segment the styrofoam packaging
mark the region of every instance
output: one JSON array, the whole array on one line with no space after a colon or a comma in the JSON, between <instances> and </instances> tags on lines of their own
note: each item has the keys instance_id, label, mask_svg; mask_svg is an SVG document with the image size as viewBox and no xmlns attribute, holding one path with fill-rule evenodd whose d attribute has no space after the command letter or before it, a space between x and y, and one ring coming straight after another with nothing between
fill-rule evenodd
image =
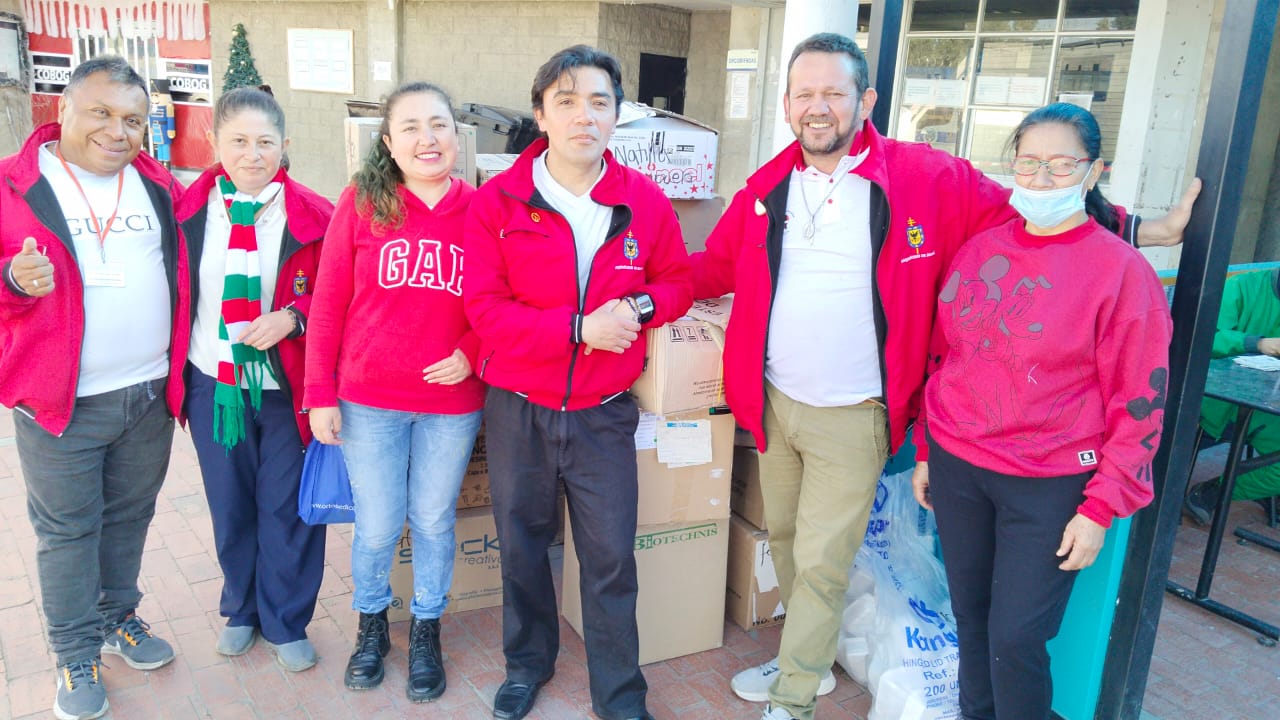
<instances>
[{"instance_id":1,"label":"styrofoam packaging","mask_svg":"<svg viewBox=\"0 0 1280 720\"><path fill-rule=\"evenodd\" d=\"M868 681L867 672L867 663L869 650L866 638L848 637L842 637L838 642L836 659L838 663L854 681L865 687Z\"/></svg>"}]
</instances>

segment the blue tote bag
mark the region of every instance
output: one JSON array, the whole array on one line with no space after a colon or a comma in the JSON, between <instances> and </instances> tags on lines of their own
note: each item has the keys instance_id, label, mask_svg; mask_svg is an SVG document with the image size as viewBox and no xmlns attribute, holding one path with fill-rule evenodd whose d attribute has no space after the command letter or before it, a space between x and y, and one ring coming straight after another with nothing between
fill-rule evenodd
<instances>
[{"instance_id":1,"label":"blue tote bag","mask_svg":"<svg viewBox=\"0 0 1280 720\"><path fill-rule=\"evenodd\" d=\"M313 439L305 454L298 499L298 514L307 525L354 523L354 504L342 448L338 445L326 445Z\"/></svg>"}]
</instances>

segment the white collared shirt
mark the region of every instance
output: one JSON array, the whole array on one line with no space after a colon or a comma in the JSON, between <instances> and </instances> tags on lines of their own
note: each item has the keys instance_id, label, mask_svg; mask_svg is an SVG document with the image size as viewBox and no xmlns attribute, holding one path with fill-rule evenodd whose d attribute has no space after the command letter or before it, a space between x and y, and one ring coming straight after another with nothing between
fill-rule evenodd
<instances>
[{"instance_id":1,"label":"white collared shirt","mask_svg":"<svg viewBox=\"0 0 1280 720\"><path fill-rule=\"evenodd\" d=\"M547 202L566 219L572 229L576 250L579 303L583 301L595 253L605 243L614 208L596 203L590 196L591 191L605 175L605 167L603 163L599 175L588 190L579 197L558 183L551 175L546 165L546 151L534 160L533 179L535 186ZM584 312L590 313L595 308L583 308Z\"/></svg>"},{"instance_id":2,"label":"white collared shirt","mask_svg":"<svg viewBox=\"0 0 1280 720\"><path fill-rule=\"evenodd\" d=\"M172 318L169 283L164 262L160 221L140 176L132 164L123 168L123 187L117 175L97 176L71 163L66 163L84 192L83 196L47 143L38 154L40 170L52 188L70 230L84 290L84 326L76 397L88 397L168 376ZM101 228L111 217L115 210L105 242L100 244L91 214ZM111 277L119 286L102 285L103 277Z\"/></svg>"},{"instance_id":3,"label":"white collared shirt","mask_svg":"<svg viewBox=\"0 0 1280 720\"><path fill-rule=\"evenodd\" d=\"M825 407L852 405L883 394L873 310L873 272L870 230L870 181L852 172L866 157L866 151L859 155L842 157L833 175L827 175L811 166L791 172L777 289L771 310L765 368L766 379L789 397L809 405ZM813 225L812 237L805 237L810 221Z\"/></svg>"}]
</instances>

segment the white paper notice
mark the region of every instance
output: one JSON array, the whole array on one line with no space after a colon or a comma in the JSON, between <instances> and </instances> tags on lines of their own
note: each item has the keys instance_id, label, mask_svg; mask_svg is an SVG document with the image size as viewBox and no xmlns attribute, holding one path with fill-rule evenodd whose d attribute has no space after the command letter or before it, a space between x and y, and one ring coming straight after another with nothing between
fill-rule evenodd
<instances>
[{"instance_id":1,"label":"white paper notice","mask_svg":"<svg viewBox=\"0 0 1280 720\"><path fill-rule=\"evenodd\" d=\"M934 81L929 79L909 78L905 81L903 96L903 103L909 105L930 105L934 103Z\"/></svg>"},{"instance_id":2,"label":"white paper notice","mask_svg":"<svg viewBox=\"0 0 1280 720\"><path fill-rule=\"evenodd\" d=\"M635 436L636 451L651 450L657 448L657 424L660 419L658 415L641 410Z\"/></svg>"},{"instance_id":3,"label":"white paper notice","mask_svg":"<svg viewBox=\"0 0 1280 720\"><path fill-rule=\"evenodd\" d=\"M727 117L731 119L746 119L749 115L750 83L754 75L748 72L735 72L730 74L730 90Z\"/></svg>"},{"instance_id":4,"label":"white paper notice","mask_svg":"<svg viewBox=\"0 0 1280 720\"><path fill-rule=\"evenodd\" d=\"M966 85L966 80L935 80L934 99L935 105L941 107L963 107Z\"/></svg>"},{"instance_id":5,"label":"white paper notice","mask_svg":"<svg viewBox=\"0 0 1280 720\"><path fill-rule=\"evenodd\" d=\"M663 420L657 423L657 452L659 462L665 463L672 467L681 467L708 463L712 461L712 449L711 424L709 420Z\"/></svg>"},{"instance_id":6,"label":"white paper notice","mask_svg":"<svg viewBox=\"0 0 1280 720\"><path fill-rule=\"evenodd\" d=\"M1093 92L1075 93L1062 92L1058 94L1057 102L1076 105L1086 110L1091 110L1093 96Z\"/></svg>"},{"instance_id":7,"label":"white paper notice","mask_svg":"<svg viewBox=\"0 0 1280 720\"><path fill-rule=\"evenodd\" d=\"M1244 367L1271 372L1280 370L1280 359L1271 356L1263 355L1249 355L1245 356L1238 356L1232 359L1235 363Z\"/></svg>"},{"instance_id":8,"label":"white paper notice","mask_svg":"<svg viewBox=\"0 0 1280 720\"><path fill-rule=\"evenodd\" d=\"M980 74L976 79L974 99L974 104L993 105L1004 105L1008 104L1010 78L1006 76L985 76Z\"/></svg>"},{"instance_id":9,"label":"white paper notice","mask_svg":"<svg viewBox=\"0 0 1280 720\"><path fill-rule=\"evenodd\" d=\"M1044 104L1044 100L1046 84L1046 78L1040 77L1013 77L1009 79L1008 96L1008 105L1022 105L1039 106Z\"/></svg>"}]
</instances>

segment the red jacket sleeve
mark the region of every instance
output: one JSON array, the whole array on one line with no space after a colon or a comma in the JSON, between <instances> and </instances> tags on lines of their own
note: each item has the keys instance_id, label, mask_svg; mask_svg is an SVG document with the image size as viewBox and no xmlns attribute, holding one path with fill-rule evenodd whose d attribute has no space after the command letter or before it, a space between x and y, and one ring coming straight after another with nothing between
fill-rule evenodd
<instances>
[{"instance_id":1,"label":"red jacket sleeve","mask_svg":"<svg viewBox=\"0 0 1280 720\"><path fill-rule=\"evenodd\" d=\"M1004 224L1018 217L1018 213L1008 202L1011 191L985 175L966 160L957 158L957 164L962 167L962 183L966 189L967 229L965 236L966 240L981 232Z\"/></svg>"},{"instance_id":2,"label":"red jacket sleeve","mask_svg":"<svg viewBox=\"0 0 1280 720\"><path fill-rule=\"evenodd\" d=\"M347 188L341 197L329 225L321 254L314 295L309 306L305 366L303 408L337 406L337 365L349 307L354 293L354 241L358 226L364 222L355 212L355 189Z\"/></svg>"},{"instance_id":3,"label":"red jacket sleeve","mask_svg":"<svg viewBox=\"0 0 1280 720\"><path fill-rule=\"evenodd\" d=\"M11 286L9 279L10 265L17 253L21 250L20 245L17 249L3 248L4 256L0 261L0 273L4 273L0 280L3 286L0 290L0 319L6 323L16 320L33 306L37 299L32 297L15 292Z\"/></svg>"},{"instance_id":4,"label":"red jacket sleeve","mask_svg":"<svg viewBox=\"0 0 1280 720\"><path fill-rule=\"evenodd\" d=\"M740 244L743 240L746 213L753 211L755 200L753 194L744 188L736 193L729 206L706 239L705 250L691 255L693 297L698 298L717 298L735 290L736 264Z\"/></svg>"},{"instance_id":5,"label":"red jacket sleeve","mask_svg":"<svg viewBox=\"0 0 1280 720\"><path fill-rule=\"evenodd\" d=\"M693 293L689 256L684 244L678 219L669 201L665 196L655 192L653 212L659 214L659 240L645 267L646 283L640 290L649 294L653 301L655 313L643 328L657 327L683 316L692 305Z\"/></svg>"}]
</instances>

